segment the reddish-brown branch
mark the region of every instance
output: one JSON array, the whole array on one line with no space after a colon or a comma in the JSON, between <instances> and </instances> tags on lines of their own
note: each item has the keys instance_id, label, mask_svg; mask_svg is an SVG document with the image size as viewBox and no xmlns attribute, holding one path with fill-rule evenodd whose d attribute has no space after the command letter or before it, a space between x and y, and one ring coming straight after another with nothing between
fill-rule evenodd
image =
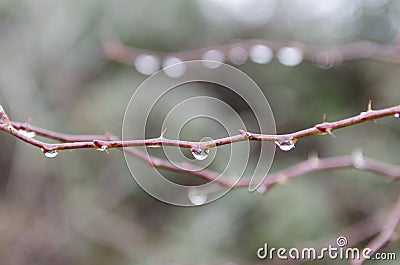
<instances>
[{"instance_id":1,"label":"reddish-brown branch","mask_svg":"<svg viewBox=\"0 0 400 265\"><path fill-rule=\"evenodd\" d=\"M268 191L274 186L287 181L288 179L316 171L354 167L360 169L374 172L387 177L391 181L400 178L400 166L398 166L362 156L363 157L355 157L355 155L349 155L345 156L339 156L324 158L312 157L305 161L303 161L290 167L271 174L266 178L259 190L262 194ZM242 178L236 186L248 186L248 180Z\"/></svg>"},{"instance_id":2,"label":"reddish-brown branch","mask_svg":"<svg viewBox=\"0 0 400 265\"><path fill-rule=\"evenodd\" d=\"M286 169L270 174L259 189L262 193L266 192L275 185L283 182L293 177L305 174L314 171L326 170L340 168L354 167L374 172L388 177L389 181L400 177L400 167L369 158L365 157L360 153L356 153L350 156L341 156L326 158L311 157L311 158ZM72 135L54 132L24 123L9 121L7 116L4 111L0 113L4 119L0 124L0 128L25 141L44 150L54 150L54 146L67 145L73 144L74 148L87 147L91 147L98 148L110 142L124 142L122 141L117 141L115 137L109 134L105 135ZM194 164L186 163L172 163L167 160L153 156L134 147L124 147L125 151L141 159L152 166L197 176L209 181L215 181L225 186L248 187L250 179L246 178L242 178L238 183L231 183L230 181L219 178L220 173L207 169L202 169ZM394 107L378 111L374 111L370 110L352 118L330 123L323 123L325 130L333 128L340 128L349 123L355 123L364 121L367 119L377 118L393 114L393 108L395 113L398 107ZM38 135L48 138L62 142L58 144L48 144L26 136L26 134L20 132L19 130L34 132ZM274 137L286 137L290 137L294 138L309 135L318 125L315 127L295 133ZM256 140L262 140L263 135L258 135L254 138L254 134L250 134L243 131L238 136ZM157 138L156 140L166 141L168 139L162 138ZM226 138L214 141L223 142ZM150 139L151 144L155 142L154 139ZM197 143L188 142L192 144L199 144ZM315 129L320 133L320 129Z\"/></svg>"},{"instance_id":3,"label":"reddish-brown branch","mask_svg":"<svg viewBox=\"0 0 400 265\"><path fill-rule=\"evenodd\" d=\"M388 220L384 225L379 235L369 243L369 244L365 247L371 249L372 253L369 253L369 256L373 257L374 254L388 243L390 242L394 234L396 229L400 222L400 198L399 198L396 203L387 219ZM366 260L366 258L362 256L360 259L355 259L351 261L351 264L355 265L359 265L363 264Z\"/></svg>"},{"instance_id":4,"label":"reddish-brown branch","mask_svg":"<svg viewBox=\"0 0 400 265\"><path fill-rule=\"evenodd\" d=\"M51 132L41 129L37 133L46 136L62 140L62 143L46 143L26 136L18 131L20 129L33 131L38 128L21 123L11 122L0 122L0 130L5 131L22 140L33 145L41 148L45 151L87 148L116 148L138 146L155 146L160 145L181 147L188 148L197 148L208 149L212 147L229 144L237 142L249 140L264 141L281 141L294 140L311 135L327 133L331 134L333 130L349 126L371 120L400 113L400 105L379 110L374 110L370 109L355 116L334 122L325 122L316 125L310 128L287 134L275 135L260 134L247 132L240 130L238 135L212 140L200 143L198 142L167 139L162 136L152 139L124 140L113 140L106 136L92 135L84 136L79 140L75 137L65 137L65 134ZM8 118L3 110L1 116Z\"/></svg>"},{"instance_id":5,"label":"reddish-brown branch","mask_svg":"<svg viewBox=\"0 0 400 265\"><path fill-rule=\"evenodd\" d=\"M341 63L345 61L350 61L368 59L385 62L400 63L400 55L398 46L375 43L367 41L356 42L347 44L334 48L323 48L296 42L275 42L259 39L250 39L223 45L212 46L204 48L192 50L166 53L132 47L128 47L119 42L115 41L104 42L103 46L106 57L111 60L128 65L133 65L137 56L144 54L148 54L156 56L162 61L165 57L173 56L178 58L183 61L196 60L202 59L203 54L209 50L218 50L224 55L225 61L229 63L229 53L232 48L239 47L243 48L248 51L253 46L259 44L269 47L275 55L282 47L297 47L302 53L304 60L311 61L317 64L322 64L333 65Z\"/></svg>"}]
</instances>

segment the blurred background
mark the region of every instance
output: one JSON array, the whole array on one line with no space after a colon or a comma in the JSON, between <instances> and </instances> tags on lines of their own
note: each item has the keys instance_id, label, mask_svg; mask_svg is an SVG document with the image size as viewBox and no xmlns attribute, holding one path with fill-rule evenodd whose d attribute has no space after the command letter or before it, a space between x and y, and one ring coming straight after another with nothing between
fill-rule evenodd
<instances>
[{"instance_id":1,"label":"blurred background","mask_svg":"<svg viewBox=\"0 0 400 265\"><path fill-rule=\"evenodd\" d=\"M160 202L148 195L135 183L128 169L122 151L110 150L110 155L92 150L63 151L54 159L47 159L39 149L26 144L2 132L0 138L0 264L257 264L256 250L266 242L273 247L291 247L325 238L335 238L343 229L393 205L398 195L399 183L388 183L383 176L356 169L346 169L317 172L296 178L275 187L266 196L241 189L234 190L215 202L201 207L176 207ZM74 134L111 133L120 137L124 112L132 93L147 78L133 67L109 61L104 55L102 43L110 39L118 39L128 46L166 52L182 51L229 43L235 40L255 38L273 41L285 41L328 47L364 40L396 46L400 25L400 1L379 0L285 1L270 0L126 1L65 1L40 0L36 1L0 0L0 101L12 120L31 123L44 128ZM347 117L365 110L370 98L377 109L400 104L400 68L398 64L366 60L343 63L325 70L307 60L290 68L274 59L266 65L249 61L237 67L251 77L263 90L273 111L278 133L293 132L321 122L324 112L330 121ZM322 157L351 154L354 149L361 148L366 156L399 165L398 139L400 132L400 121L388 116L376 123L370 122L335 131L336 137L314 136L303 138L290 153L277 150L271 173L307 159L310 153L316 152ZM398 251L400 242L393 242L383 251ZM188 128L182 138L190 138L191 132ZM159 126L154 126L154 137L159 133ZM369 241L362 241L360 247Z\"/></svg>"}]
</instances>

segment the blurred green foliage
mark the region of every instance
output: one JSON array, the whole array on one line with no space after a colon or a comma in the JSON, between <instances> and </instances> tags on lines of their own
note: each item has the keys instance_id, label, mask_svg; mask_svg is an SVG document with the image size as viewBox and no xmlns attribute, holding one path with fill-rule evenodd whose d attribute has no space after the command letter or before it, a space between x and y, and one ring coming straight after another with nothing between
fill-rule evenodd
<instances>
[{"instance_id":1,"label":"blurred green foliage","mask_svg":"<svg viewBox=\"0 0 400 265\"><path fill-rule=\"evenodd\" d=\"M303 242L334 236L346 227L392 204L398 195L399 183L387 183L382 176L354 169L319 172L296 178L274 188L265 196L242 189L234 190L216 202L201 207L189 208L174 207L158 201L146 194L132 179L121 151L111 150L109 155L91 150L77 150L62 153L55 159L48 160L37 149L1 132L0 141L0 264L225 264L229 262L252 263L257 261L256 250L266 242L273 247L292 247ZM211 13L216 1L125 1L35 1L1 0L0 5L0 101L13 120L30 121L35 125L61 132L82 134L110 132L120 137L123 115L128 101L134 91L146 79L132 67L106 61L100 42L109 38L120 38L123 43L135 47L165 51L180 51L227 43L240 38L256 38L280 41L296 41L331 47L361 39L390 44L395 39L399 28L400 1L332 1L331 6L324 9L319 1L248 1L255 11L268 3L273 9L272 16L259 24L239 19L224 4ZM256 81L267 97L274 113L278 132L283 133L299 130L321 122L323 113L331 120L348 117L366 109L368 100L373 99L373 107L380 108L399 104L400 67L395 64L367 61L347 62L325 71L306 61L295 67L287 67L274 60L269 64L261 65L250 62L238 67ZM292 152L277 152L271 171L276 171L306 159L311 152L317 152L323 157L348 154L361 147L365 155L395 164L399 163L398 151L400 123L393 118L385 118L376 123L365 123L334 132L337 137L313 136L300 140ZM398 252L399 242L394 242L387 248Z\"/></svg>"}]
</instances>

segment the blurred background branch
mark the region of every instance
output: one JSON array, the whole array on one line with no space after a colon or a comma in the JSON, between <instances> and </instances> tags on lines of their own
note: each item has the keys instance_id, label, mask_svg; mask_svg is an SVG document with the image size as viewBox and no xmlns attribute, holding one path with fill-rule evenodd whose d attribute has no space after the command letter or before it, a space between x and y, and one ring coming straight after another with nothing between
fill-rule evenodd
<instances>
[{"instance_id":1,"label":"blurred background branch","mask_svg":"<svg viewBox=\"0 0 400 265\"><path fill-rule=\"evenodd\" d=\"M400 63L400 49L398 45L387 45L366 41L351 43L331 48L327 48L315 47L294 41L287 43L273 42L265 40L254 39L239 41L225 45L212 46L194 50L174 52L168 52L168 53L130 47L116 41L108 41L103 43L104 52L108 59L124 64L133 66L138 63L137 60L140 55L154 56L159 61L164 62L170 58L176 58L177 61L202 60L214 60L239 65L244 64L249 56L251 60L257 63L267 63L276 55L277 59L283 64L294 66L304 60L312 62L318 67L326 69L341 63L350 61L367 59L371 60L394 63ZM207 51L210 56L210 51L214 51L214 56L207 57Z\"/></svg>"}]
</instances>

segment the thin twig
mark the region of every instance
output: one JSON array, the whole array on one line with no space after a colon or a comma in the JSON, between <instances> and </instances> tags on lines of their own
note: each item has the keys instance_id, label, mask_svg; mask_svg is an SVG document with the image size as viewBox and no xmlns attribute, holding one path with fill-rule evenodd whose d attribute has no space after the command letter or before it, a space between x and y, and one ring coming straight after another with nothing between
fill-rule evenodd
<instances>
[{"instance_id":1,"label":"thin twig","mask_svg":"<svg viewBox=\"0 0 400 265\"><path fill-rule=\"evenodd\" d=\"M274 186L285 182L289 179L312 172L325 170L345 168L350 168L352 167L368 171L374 172L387 177L390 182L399 178L400 178L400 166L394 165L363 156L361 162L359 158L355 159L354 155L347 155L343 156L338 156L323 158L313 157L294 165L290 167L268 175L261 187L257 190L262 193L266 193ZM241 179L236 186L248 186L248 179ZM362 162L362 167L359 166Z\"/></svg>"},{"instance_id":2,"label":"thin twig","mask_svg":"<svg viewBox=\"0 0 400 265\"><path fill-rule=\"evenodd\" d=\"M400 198L399 198L396 203L387 219L388 221L387 222L382 229L379 235L369 243L366 247L367 248L371 249L371 251L368 256L372 257L379 250L392 240L392 238L395 233L396 227L399 225L400 221ZM365 256L361 256L360 259L353 259L350 264L357 265L363 265L366 260Z\"/></svg>"},{"instance_id":3,"label":"thin twig","mask_svg":"<svg viewBox=\"0 0 400 265\"><path fill-rule=\"evenodd\" d=\"M332 131L341 128L395 114L400 113L400 105L396 106L378 110L374 110L370 109L355 116L333 122L324 122L309 128L288 134L274 135L251 133L240 130L238 135L202 142L185 141L169 139L161 137L151 139L125 140L113 140L103 136L94 135L82 137L83 141L76 141L77 139L67 141L60 143L48 143L28 137L17 129L28 130L33 130L35 127L24 124L9 121L9 122L4 121L9 118L3 110L1 113L3 120L0 124L0 130L3 130L24 141L40 148L45 152L52 151L57 151L69 149L94 148L100 148L105 149L138 146L171 146L189 148L201 148L205 150L212 147L224 145L247 140L262 141L275 141L279 142L292 141L296 141L301 138L312 135L328 133L332 135ZM46 131L40 129L41 134L45 136L55 136L63 139L63 134Z\"/></svg>"}]
</instances>

